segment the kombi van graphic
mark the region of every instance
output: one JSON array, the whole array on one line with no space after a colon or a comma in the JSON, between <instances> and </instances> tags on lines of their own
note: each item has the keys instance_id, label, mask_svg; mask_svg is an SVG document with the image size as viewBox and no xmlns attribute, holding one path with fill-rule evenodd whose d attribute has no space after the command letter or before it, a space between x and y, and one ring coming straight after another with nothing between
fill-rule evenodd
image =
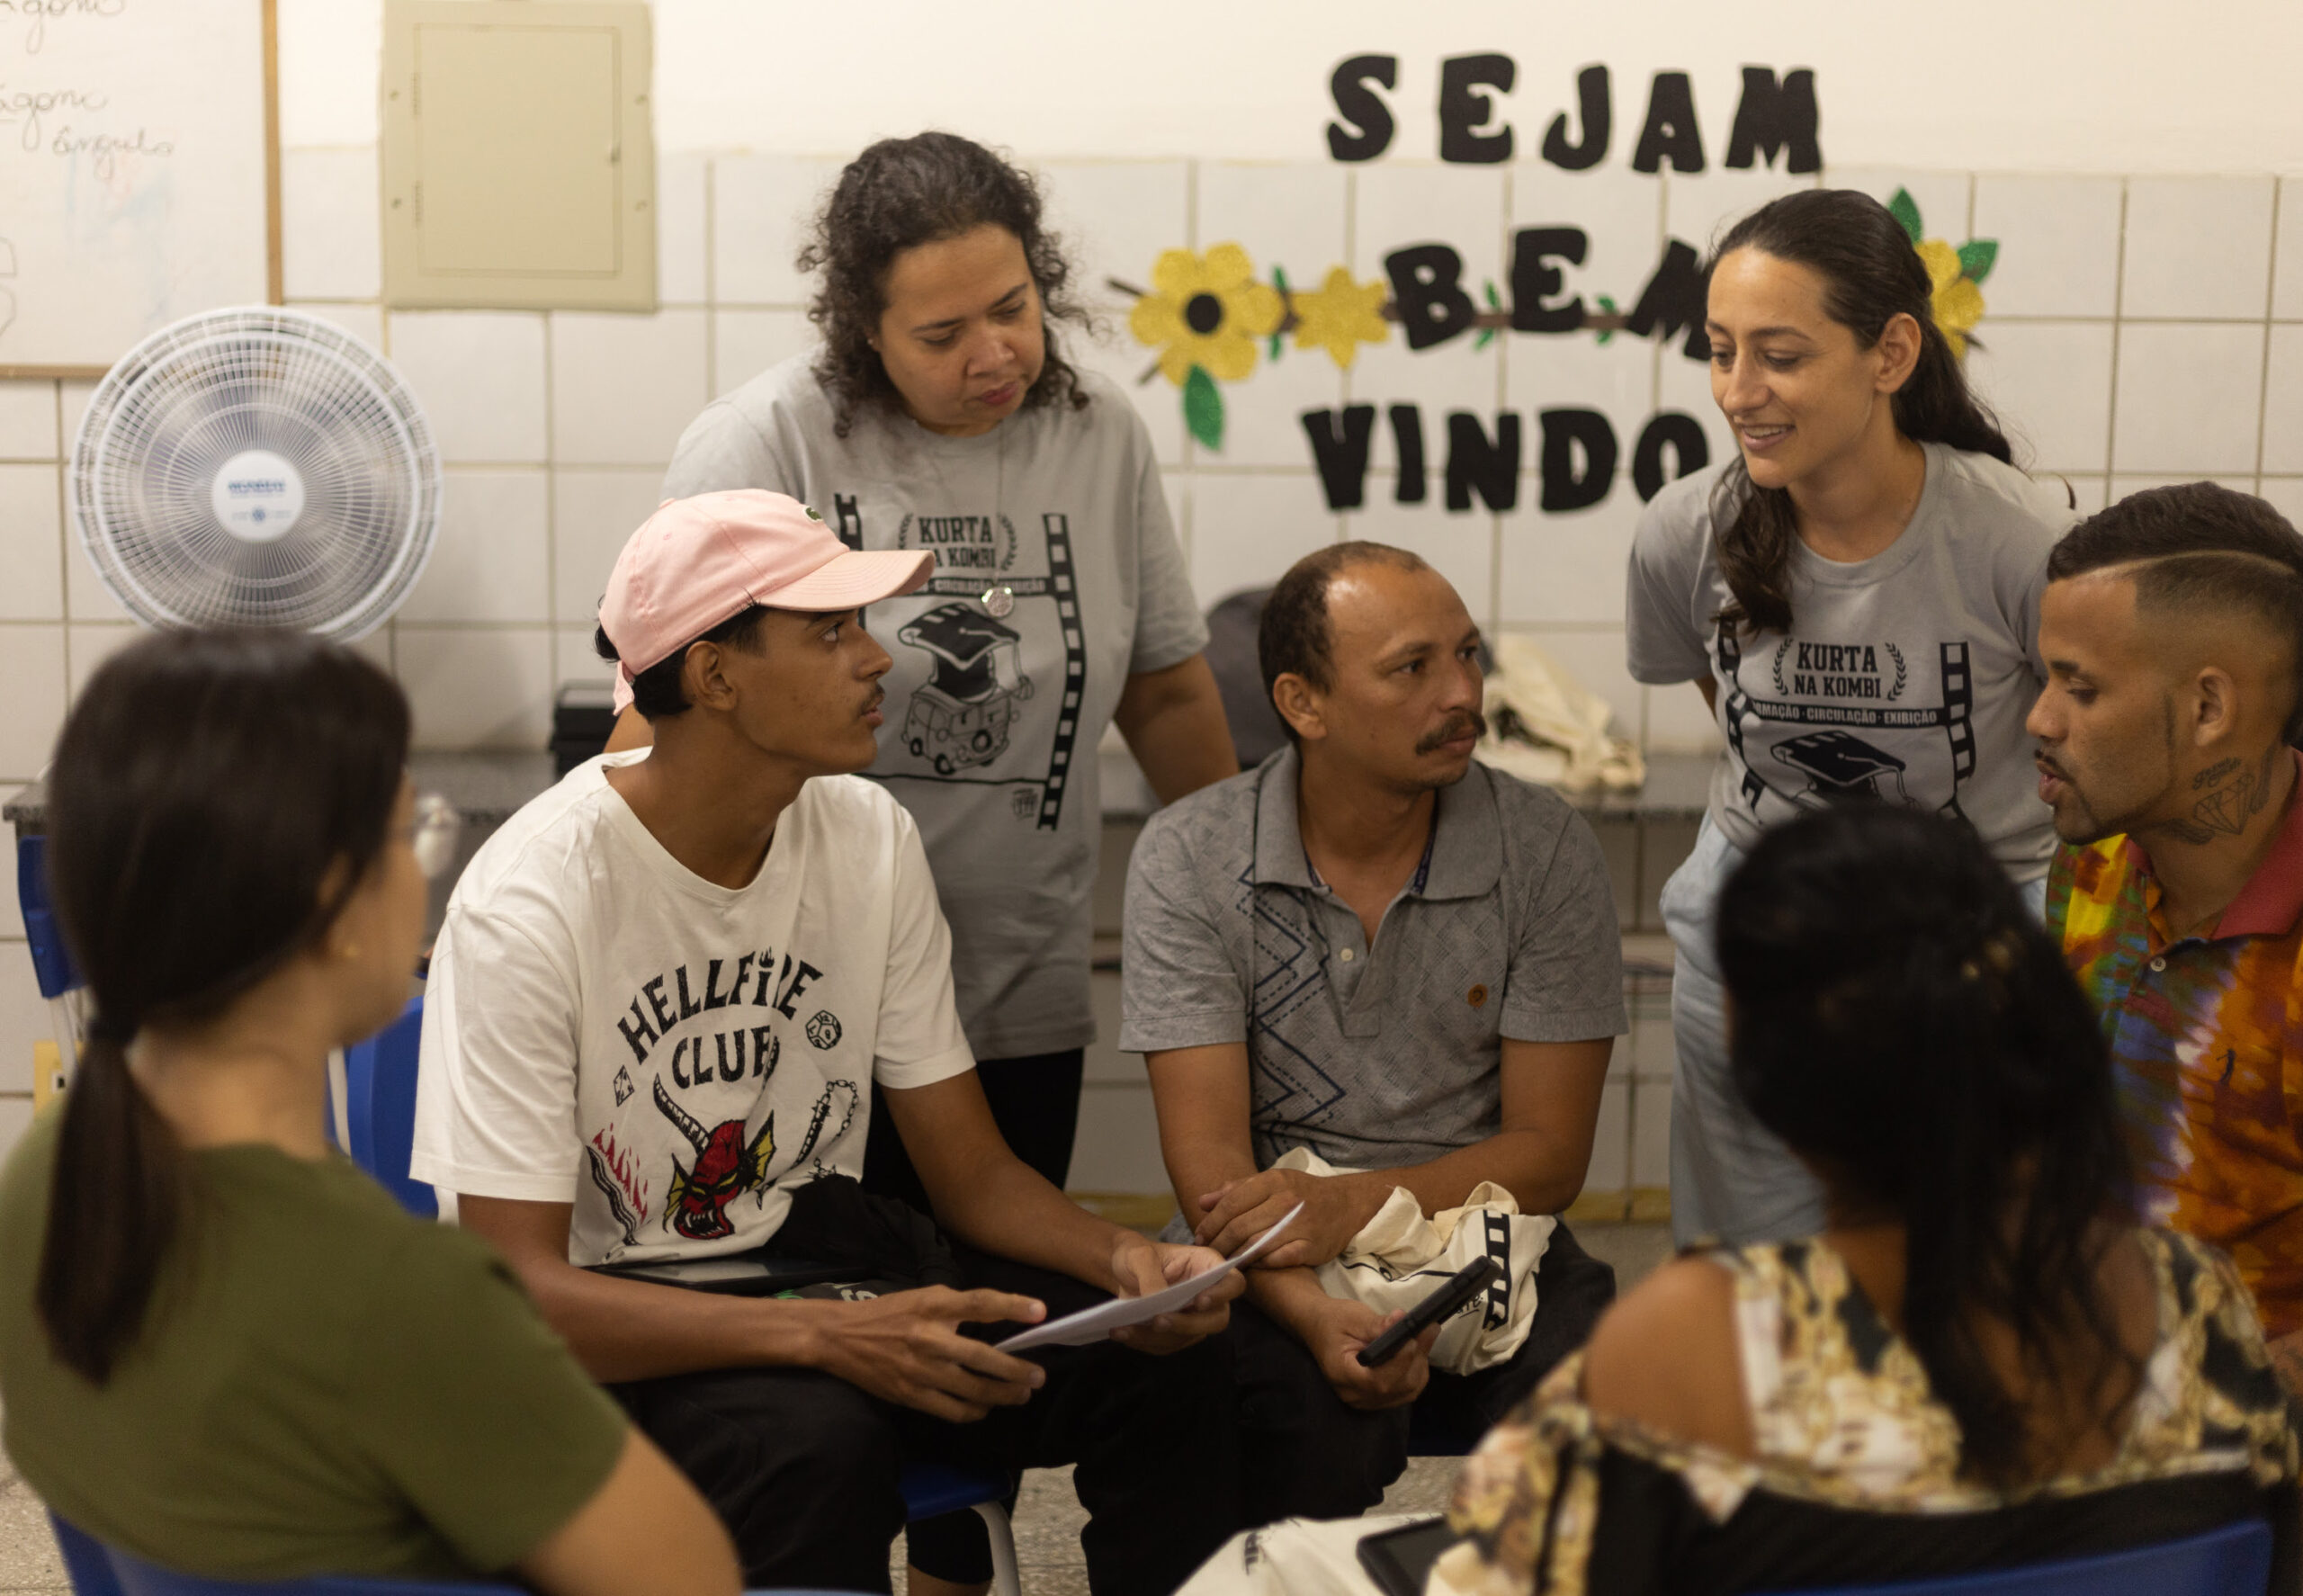
<instances>
[{"instance_id":1,"label":"kombi van graphic","mask_svg":"<svg viewBox=\"0 0 2303 1596\"><path fill-rule=\"evenodd\" d=\"M1020 672L1018 633L970 602L952 602L927 612L898 631L900 641L926 650L934 659L933 675L912 694L901 736L905 749L943 776L990 763L1006 751L1021 705L1033 697L1034 683Z\"/></svg>"}]
</instances>

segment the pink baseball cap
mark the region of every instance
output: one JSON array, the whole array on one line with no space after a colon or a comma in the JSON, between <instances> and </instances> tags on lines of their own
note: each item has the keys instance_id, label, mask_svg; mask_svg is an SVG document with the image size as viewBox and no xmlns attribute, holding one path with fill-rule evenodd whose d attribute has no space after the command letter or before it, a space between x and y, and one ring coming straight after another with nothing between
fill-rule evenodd
<instances>
[{"instance_id":1,"label":"pink baseball cap","mask_svg":"<svg viewBox=\"0 0 2303 1596\"><path fill-rule=\"evenodd\" d=\"M633 676L673 655L703 633L756 604L787 610L837 613L916 590L927 582L936 562L933 551L855 551L846 546L815 511L786 495L745 489L666 500L630 538L614 563L598 620L620 656L617 709L629 703Z\"/></svg>"}]
</instances>

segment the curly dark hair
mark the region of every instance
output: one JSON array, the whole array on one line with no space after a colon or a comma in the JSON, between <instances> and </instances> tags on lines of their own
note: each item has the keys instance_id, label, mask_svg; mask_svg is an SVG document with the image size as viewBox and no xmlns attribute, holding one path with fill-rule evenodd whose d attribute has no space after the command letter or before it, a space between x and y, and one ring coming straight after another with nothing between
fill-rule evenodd
<instances>
[{"instance_id":1,"label":"curly dark hair","mask_svg":"<svg viewBox=\"0 0 2303 1596\"><path fill-rule=\"evenodd\" d=\"M1044 354L1042 371L1022 402L1026 409L1061 401L1078 410L1089 402L1075 370L1061 354L1052 322L1059 318L1091 328L1089 314L1068 291L1071 273L1057 236L1043 226L1044 197L1036 179L993 150L954 134L933 131L873 143L844 168L795 263L802 273L823 272L822 284L808 313L825 340L814 371L834 399L836 434L845 438L865 404L896 405L898 393L870 339L886 307L885 286L890 267L902 250L956 237L987 224L1003 228L1019 240L1042 303Z\"/></svg>"}]
</instances>

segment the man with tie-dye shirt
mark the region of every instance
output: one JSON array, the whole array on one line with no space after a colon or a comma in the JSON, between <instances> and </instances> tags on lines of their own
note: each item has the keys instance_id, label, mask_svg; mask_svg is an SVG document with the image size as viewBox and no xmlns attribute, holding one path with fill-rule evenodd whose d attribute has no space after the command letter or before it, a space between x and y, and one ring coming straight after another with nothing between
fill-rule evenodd
<instances>
[{"instance_id":1,"label":"man with tie-dye shirt","mask_svg":"<svg viewBox=\"0 0 2303 1596\"><path fill-rule=\"evenodd\" d=\"M2294 738L2303 728L2303 537L2263 501L2204 482L2138 493L2079 525L2051 554L2039 636L2050 678L2028 722L2039 745L2040 792L2065 844L2050 873L2047 913L2076 976L2100 1011L2113 1058L2146 1216L2226 1248L2250 1286L2290 1387L2303 1392L2303 814Z\"/></svg>"}]
</instances>

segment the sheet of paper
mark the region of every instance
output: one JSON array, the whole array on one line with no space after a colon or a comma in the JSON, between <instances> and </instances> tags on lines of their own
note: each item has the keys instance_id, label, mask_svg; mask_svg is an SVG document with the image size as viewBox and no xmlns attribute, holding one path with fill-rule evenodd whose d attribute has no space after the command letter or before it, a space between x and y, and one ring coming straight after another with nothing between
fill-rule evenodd
<instances>
[{"instance_id":1,"label":"sheet of paper","mask_svg":"<svg viewBox=\"0 0 2303 1596\"><path fill-rule=\"evenodd\" d=\"M1303 1209L1301 1202L1268 1230L1225 1261L1180 1283L1144 1296L1118 1299L1032 1327L996 1344L998 1349L1013 1353L1047 1345L1082 1346L1107 1339L1113 1330L1151 1320L1160 1314L1181 1309L1230 1272L1244 1266L1268 1251Z\"/></svg>"}]
</instances>

